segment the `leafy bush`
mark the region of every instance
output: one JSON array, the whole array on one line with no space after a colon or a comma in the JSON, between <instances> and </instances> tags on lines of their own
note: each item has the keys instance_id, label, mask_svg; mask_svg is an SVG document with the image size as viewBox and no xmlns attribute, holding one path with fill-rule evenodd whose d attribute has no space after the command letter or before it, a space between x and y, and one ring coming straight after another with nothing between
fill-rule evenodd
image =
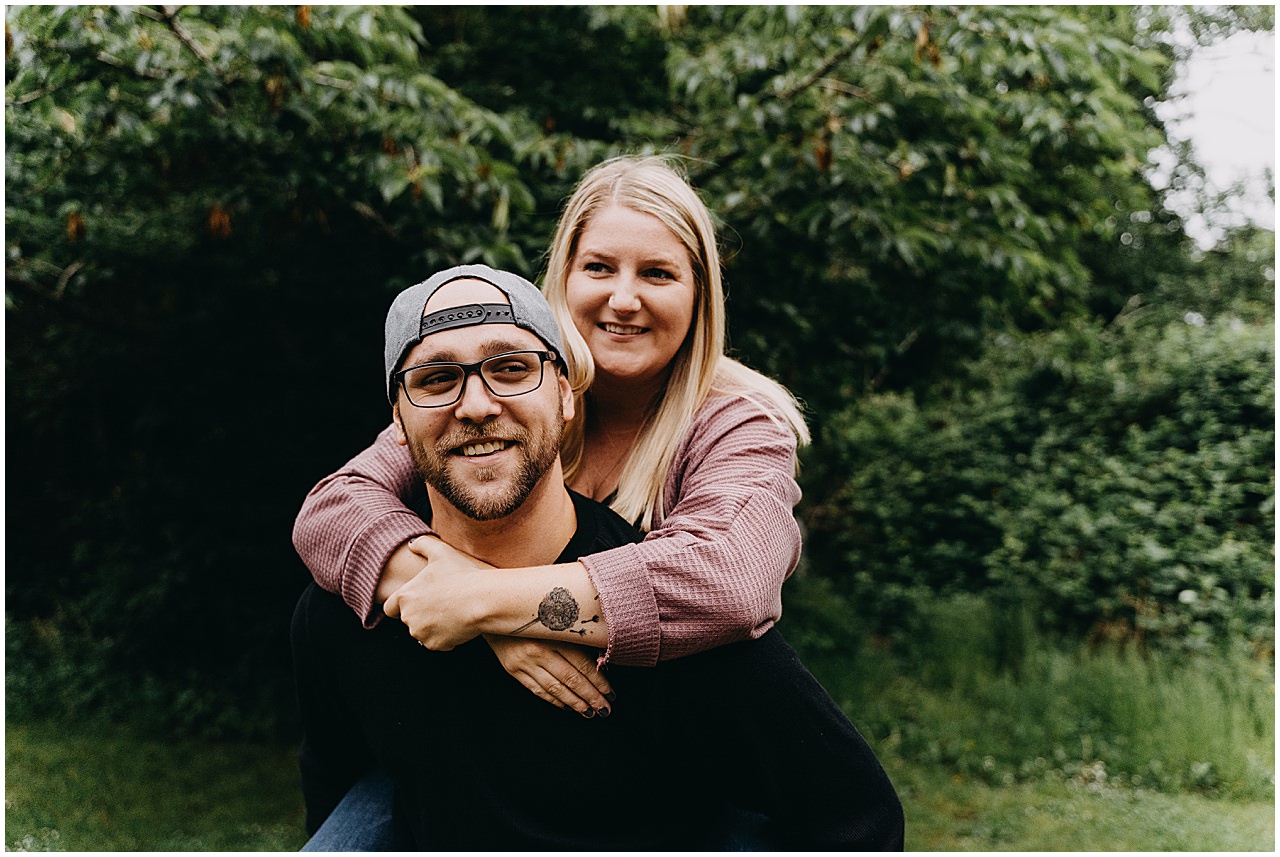
<instances>
[{"instance_id":1,"label":"leafy bush","mask_svg":"<svg viewBox=\"0 0 1280 857\"><path fill-rule=\"evenodd\" d=\"M811 564L883 628L910 627L913 605L938 595L984 591L1001 600L1030 605L1049 628L1104 637L1174 641L1194 648L1234 638L1271 646L1274 611L1274 325L1224 318L1210 322L1137 325L1108 329L1086 324L1028 337L1000 337L970 369L971 383L924 397L896 394L870 395L823 424L820 445L809 458L814 472L806 513Z\"/></svg>"}]
</instances>

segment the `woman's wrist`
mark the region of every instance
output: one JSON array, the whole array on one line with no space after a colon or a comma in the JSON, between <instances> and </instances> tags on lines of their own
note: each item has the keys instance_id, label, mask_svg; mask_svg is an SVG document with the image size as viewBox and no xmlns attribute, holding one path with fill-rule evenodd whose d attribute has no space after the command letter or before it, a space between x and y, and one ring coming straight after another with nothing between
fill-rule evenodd
<instances>
[{"instance_id":1,"label":"woman's wrist","mask_svg":"<svg viewBox=\"0 0 1280 857\"><path fill-rule=\"evenodd\" d=\"M607 628L597 593L583 566L577 562L547 566L501 570L474 581L477 585L470 600L469 609L477 630L487 633L571 642L599 647L607 645Z\"/></svg>"}]
</instances>

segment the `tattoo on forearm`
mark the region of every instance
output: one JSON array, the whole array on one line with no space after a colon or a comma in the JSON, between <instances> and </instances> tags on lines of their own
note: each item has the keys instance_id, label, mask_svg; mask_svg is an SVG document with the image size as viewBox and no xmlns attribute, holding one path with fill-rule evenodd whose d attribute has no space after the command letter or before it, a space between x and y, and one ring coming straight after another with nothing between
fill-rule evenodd
<instances>
[{"instance_id":1,"label":"tattoo on forearm","mask_svg":"<svg viewBox=\"0 0 1280 857\"><path fill-rule=\"evenodd\" d=\"M514 631L514 635L520 633L532 626L535 622L539 622L549 629L555 631L567 631L585 636L586 631L576 631L571 628L579 620L580 609L576 600L568 590L561 587L555 587L544 597L539 606L537 617Z\"/></svg>"},{"instance_id":2,"label":"tattoo on forearm","mask_svg":"<svg viewBox=\"0 0 1280 857\"><path fill-rule=\"evenodd\" d=\"M568 630L578 620L580 613L578 604L569 591L563 588L557 587L551 590L539 605L538 620L550 630L559 631Z\"/></svg>"}]
</instances>

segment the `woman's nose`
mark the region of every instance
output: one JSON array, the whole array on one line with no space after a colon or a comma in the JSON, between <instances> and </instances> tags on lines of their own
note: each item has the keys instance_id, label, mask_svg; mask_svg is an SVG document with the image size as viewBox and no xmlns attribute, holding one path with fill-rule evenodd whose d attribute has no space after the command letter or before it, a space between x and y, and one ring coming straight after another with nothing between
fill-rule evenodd
<instances>
[{"instance_id":1,"label":"woman's nose","mask_svg":"<svg viewBox=\"0 0 1280 857\"><path fill-rule=\"evenodd\" d=\"M641 306L637 290L634 283L628 277L619 279L611 293L608 301L610 309L621 314L628 314L638 312Z\"/></svg>"}]
</instances>

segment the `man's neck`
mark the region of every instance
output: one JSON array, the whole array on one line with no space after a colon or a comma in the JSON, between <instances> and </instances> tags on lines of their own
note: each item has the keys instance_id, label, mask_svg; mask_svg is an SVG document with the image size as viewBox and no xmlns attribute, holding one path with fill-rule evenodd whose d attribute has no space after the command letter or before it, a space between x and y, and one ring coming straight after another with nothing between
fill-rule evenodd
<instances>
[{"instance_id":1,"label":"man's neck","mask_svg":"<svg viewBox=\"0 0 1280 857\"><path fill-rule=\"evenodd\" d=\"M577 523L573 502L564 484L562 472L558 465L546 473L519 508L503 518L487 521L477 521L465 515L428 485L427 489L432 509L432 527L445 543L496 567L511 568L550 564L555 562L576 531Z\"/></svg>"}]
</instances>

